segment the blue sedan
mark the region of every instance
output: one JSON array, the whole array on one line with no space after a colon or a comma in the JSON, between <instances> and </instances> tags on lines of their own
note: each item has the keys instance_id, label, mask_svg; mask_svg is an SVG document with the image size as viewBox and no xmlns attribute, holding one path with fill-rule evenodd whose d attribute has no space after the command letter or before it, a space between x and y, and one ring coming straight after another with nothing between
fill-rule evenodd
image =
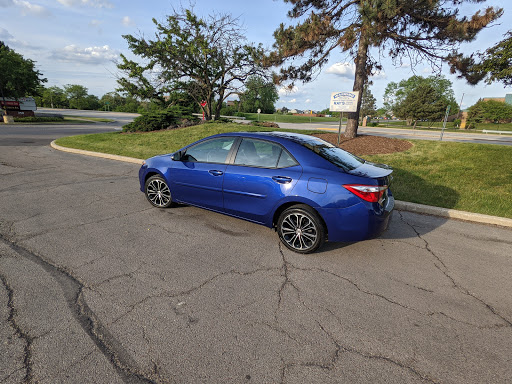
<instances>
[{"instance_id":1,"label":"blue sedan","mask_svg":"<svg viewBox=\"0 0 512 384\"><path fill-rule=\"evenodd\" d=\"M211 136L191 144L172 154L156 156L145 161L139 172L140 188L154 207L165 208L181 203L196 206L250 221L276 229L281 240L285 246L295 252L308 253L316 251L327 240L348 242L359 241L377 236L386 229L394 206L390 185L392 169L386 165L370 163L319 138L307 135L278 132L237 132Z\"/></svg>"}]
</instances>

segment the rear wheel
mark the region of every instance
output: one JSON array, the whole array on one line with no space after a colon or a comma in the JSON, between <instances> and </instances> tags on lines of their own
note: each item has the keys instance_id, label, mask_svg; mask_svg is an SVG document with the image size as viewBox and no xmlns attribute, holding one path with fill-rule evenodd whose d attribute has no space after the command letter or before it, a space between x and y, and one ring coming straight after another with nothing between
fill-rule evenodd
<instances>
[{"instance_id":1,"label":"rear wheel","mask_svg":"<svg viewBox=\"0 0 512 384\"><path fill-rule=\"evenodd\" d=\"M282 212L278 220L277 229L278 234L281 240L286 247L295 252L304 254L313 252L321 247L325 240L325 230L324 225L318 214L310 207L306 205L295 205Z\"/></svg>"},{"instance_id":2,"label":"rear wheel","mask_svg":"<svg viewBox=\"0 0 512 384\"><path fill-rule=\"evenodd\" d=\"M145 186L145 194L148 200L153 206L161 208L166 208L170 207L174 205L169 187L166 182L164 178L159 175L154 175L147 179Z\"/></svg>"}]
</instances>

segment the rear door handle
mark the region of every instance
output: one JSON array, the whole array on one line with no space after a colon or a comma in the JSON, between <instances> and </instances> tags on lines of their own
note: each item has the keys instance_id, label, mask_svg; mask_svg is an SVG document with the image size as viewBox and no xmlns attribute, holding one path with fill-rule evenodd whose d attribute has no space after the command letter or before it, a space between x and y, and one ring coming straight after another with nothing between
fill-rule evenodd
<instances>
[{"instance_id":1,"label":"rear door handle","mask_svg":"<svg viewBox=\"0 0 512 384\"><path fill-rule=\"evenodd\" d=\"M283 176L273 176L272 179L278 183L282 184L286 184L291 182L292 180L292 178Z\"/></svg>"},{"instance_id":2,"label":"rear door handle","mask_svg":"<svg viewBox=\"0 0 512 384\"><path fill-rule=\"evenodd\" d=\"M210 170L209 173L214 176L219 176L223 175L223 172L218 170Z\"/></svg>"}]
</instances>

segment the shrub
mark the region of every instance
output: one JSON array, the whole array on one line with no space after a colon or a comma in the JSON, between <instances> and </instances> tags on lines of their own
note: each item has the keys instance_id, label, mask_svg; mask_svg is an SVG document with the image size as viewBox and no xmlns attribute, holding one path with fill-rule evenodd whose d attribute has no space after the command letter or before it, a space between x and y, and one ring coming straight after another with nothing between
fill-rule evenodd
<instances>
[{"instance_id":1,"label":"shrub","mask_svg":"<svg viewBox=\"0 0 512 384\"><path fill-rule=\"evenodd\" d=\"M461 119L455 119L453 122L453 127L457 128L460 127L461 121Z\"/></svg>"},{"instance_id":2,"label":"shrub","mask_svg":"<svg viewBox=\"0 0 512 384\"><path fill-rule=\"evenodd\" d=\"M192 115L190 109L188 108L177 106L172 106L165 110L145 112L140 116L134 119L134 121L122 127L124 132L147 132L179 127L192 125L196 123L197 119Z\"/></svg>"},{"instance_id":3,"label":"shrub","mask_svg":"<svg viewBox=\"0 0 512 384\"><path fill-rule=\"evenodd\" d=\"M279 125L275 123L266 121L253 121L252 120L251 125L255 126L264 127L275 128L279 128Z\"/></svg>"}]
</instances>

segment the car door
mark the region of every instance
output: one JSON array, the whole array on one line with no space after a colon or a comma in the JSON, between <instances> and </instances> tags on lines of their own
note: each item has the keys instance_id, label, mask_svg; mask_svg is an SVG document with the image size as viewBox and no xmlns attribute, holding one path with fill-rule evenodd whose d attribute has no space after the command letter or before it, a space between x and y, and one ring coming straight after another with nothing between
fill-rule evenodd
<instances>
[{"instance_id":1,"label":"car door","mask_svg":"<svg viewBox=\"0 0 512 384\"><path fill-rule=\"evenodd\" d=\"M279 144L270 141L247 138L243 138L238 148L236 155L232 164L228 165L225 171L223 190L224 194L224 208L227 213L260 223L265 223L277 201L291 193L293 188L302 174L302 168L294 158Z\"/></svg>"},{"instance_id":2,"label":"car door","mask_svg":"<svg viewBox=\"0 0 512 384\"><path fill-rule=\"evenodd\" d=\"M171 192L174 199L181 202L219 211L223 211L223 195L222 188L224 175L235 137L219 137L198 143L187 148L181 159L173 162L171 186Z\"/></svg>"}]
</instances>

